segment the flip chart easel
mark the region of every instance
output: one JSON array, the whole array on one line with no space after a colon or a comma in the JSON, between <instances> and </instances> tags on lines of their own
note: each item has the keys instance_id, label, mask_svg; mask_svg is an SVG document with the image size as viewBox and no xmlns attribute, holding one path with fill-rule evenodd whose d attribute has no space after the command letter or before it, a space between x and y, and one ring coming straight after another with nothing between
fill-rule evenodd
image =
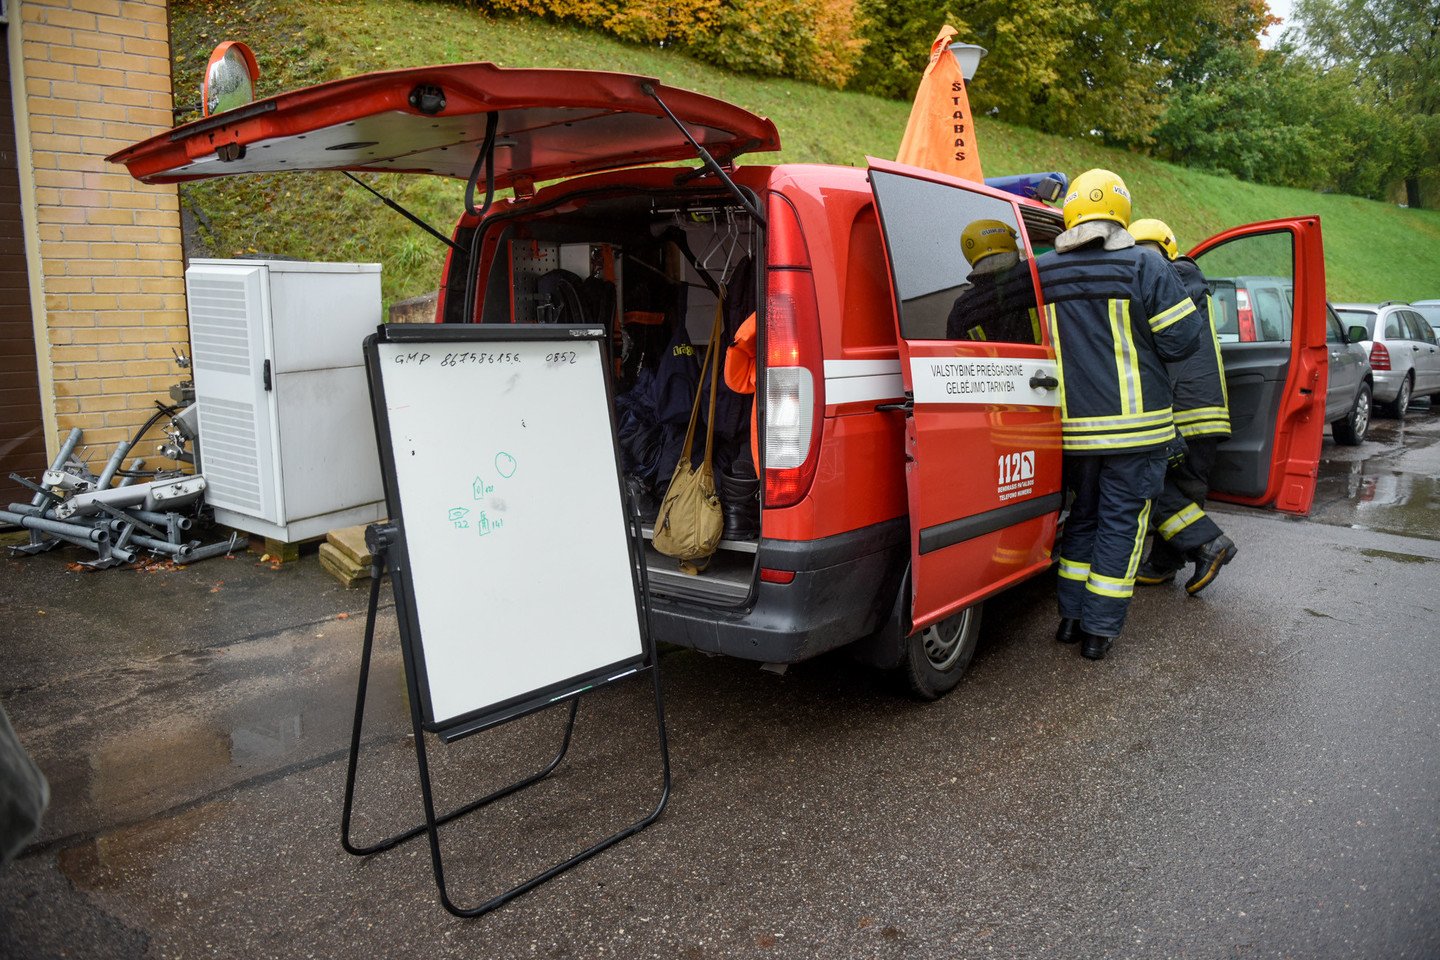
<instances>
[{"instance_id":1,"label":"flip chart easel","mask_svg":"<svg viewBox=\"0 0 1440 960\"><path fill-rule=\"evenodd\" d=\"M390 522L368 527L365 539L374 559L342 815L342 847L357 857L378 853L426 832L441 904L458 917L484 914L655 822L669 800L670 769L657 657L649 626L649 596L640 519L623 494L604 328L543 325L382 326L364 345ZM446 888L438 827L541 781L559 766L569 749L581 694L647 672L652 683L663 780L657 807L639 821L474 907L457 907ZM350 827L380 584L389 567L407 682L425 822L377 843L361 846L351 840ZM436 815L425 735L447 743L553 707L569 711L563 737L551 760L527 777L446 813Z\"/></svg>"}]
</instances>

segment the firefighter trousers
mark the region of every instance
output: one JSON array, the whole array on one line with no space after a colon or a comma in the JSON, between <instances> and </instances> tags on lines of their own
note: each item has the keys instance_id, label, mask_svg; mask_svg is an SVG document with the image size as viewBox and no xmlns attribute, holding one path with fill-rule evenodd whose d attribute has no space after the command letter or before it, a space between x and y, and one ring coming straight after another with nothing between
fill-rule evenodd
<instances>
[{"instance_id":1,"label":"firefighter trousers","mask_svg":"<svg viewBox=\"0 0 1440 960\"><path fill-rule=\"evenodd\" d=\"M1157 571L1177 570L1184 565L1191 551L1221 535L1223 531L1203 509L1209 488L1208 480L1222 438L1216 437L1187 438L1187 455L1180 465L1167 471L1163 490L1156 499L1151 512L1151 531L1155 536L1147 562L1150 568Z\"/></svg>"},{"instance_id":2,"label":"firefighter trousers","mask_svg":"<svg viewBox=\"0 0 1440 960\"><path fill-rule=\"evenodd\" d=\"M1167 461L1163 449L1110 455L1065 455L1064 462L1065 483L1074 496L1059 547L1059 577L1057 589L1060 617L1079 620L1081 629L1092 634L1114 637L1120 635L1134 588L1134 579L1140 560L1152 499L1162 491Z\"/></svg>"}]
</instances>

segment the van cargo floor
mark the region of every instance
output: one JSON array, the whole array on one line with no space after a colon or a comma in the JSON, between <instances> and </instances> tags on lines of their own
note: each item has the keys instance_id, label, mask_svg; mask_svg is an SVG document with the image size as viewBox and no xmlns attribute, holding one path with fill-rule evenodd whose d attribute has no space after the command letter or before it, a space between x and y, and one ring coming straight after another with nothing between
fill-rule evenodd
<instances>
[{"instance_id":1,"label":"van cargo floor","mask_svg":"<svg viewBox=\"0 0 1440 960\"><path fill-rule=\"evenodd\" d=\"M724 541L703 572L696 575L688 575L680 570L680 561L660 553L650 544L651 530L646 527L646 561L652 591L671 597L711 601L721 600L734 602L743 601L749 595L755 575L755 542Z\"/></svg>"}]
</instances>

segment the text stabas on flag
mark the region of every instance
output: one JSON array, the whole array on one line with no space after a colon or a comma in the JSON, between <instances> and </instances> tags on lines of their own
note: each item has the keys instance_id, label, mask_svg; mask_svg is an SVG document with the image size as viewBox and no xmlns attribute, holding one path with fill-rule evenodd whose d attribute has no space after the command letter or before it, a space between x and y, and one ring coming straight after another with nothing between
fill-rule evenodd
<instances>
[{"instance_id":1,"label":"text stabas on flag","mask_svg":"<svg viewBox=\"0 0 1440 960\"><path fill-rule=\"evenodd\" d=\"M943 27L932 45L930 58L920 84L897 156L897 162L933 170L977 182L984 182L965 82L959 65L948 49L957 32L948 25Z\"/></svg>"}]
</instances>

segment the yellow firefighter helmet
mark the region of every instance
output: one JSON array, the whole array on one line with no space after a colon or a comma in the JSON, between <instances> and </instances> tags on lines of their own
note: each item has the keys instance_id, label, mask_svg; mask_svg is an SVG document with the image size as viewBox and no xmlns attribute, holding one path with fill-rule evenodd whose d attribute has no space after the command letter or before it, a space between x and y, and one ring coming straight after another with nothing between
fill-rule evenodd
<instances>
[{"instance_id":1,"label":"yellow firefighter helmet","mask_svg":"<svg viewBox=\"0 0 1440 960\"><path fill-rule=\"evenodd\" d=\"M1078 176L1071 184L1063 205L1064 224L1067 230L1081 223L1094 220L1110 220L1126 228L1129 224L1132 206L1130 195L1122 179L1115 173L1102 169L1092 169Z\"/></svg>"},{"instance_id":2,"label":"yellow firefighter helmet","mask_svg":"<svg viewBox=\"0 0 1440 960\"><path fill-rule=\"evenodd\" d=\"M1013 228L1004 222L996 219L977 219L966 226L961 235L962 250L968 262L973 266L986 257L1000 253L1018 251L1017 234Z\"/></svg>"},{"instance_id":3,"label":"yellow firefighter helmet","mask_svg":"<svg viewBox=\"0 0 1440 960\"><path fill-rule=\"evenodd\" d=\"M1172 230L1163 221L1156 219L1141 219L1133 222L1129 227L1129 231L1137 242L1151 242L1161 247L1168 259L1173 260L1179 255L1178 243Z\"/></svg>"}]
</instances>

